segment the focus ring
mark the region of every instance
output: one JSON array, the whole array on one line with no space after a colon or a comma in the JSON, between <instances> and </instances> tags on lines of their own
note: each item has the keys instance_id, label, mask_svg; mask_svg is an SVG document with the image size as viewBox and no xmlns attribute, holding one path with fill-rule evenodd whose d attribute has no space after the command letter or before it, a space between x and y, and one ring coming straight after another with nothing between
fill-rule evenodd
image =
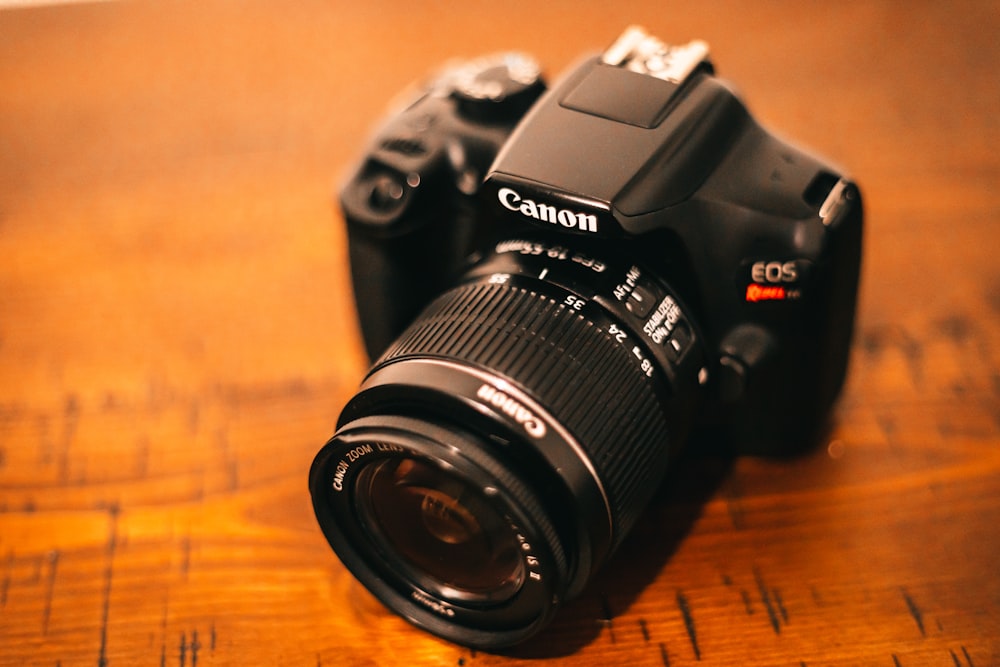
<instances>
[{"instance_id":1,"label":"focus ring","mask_svg":"<svg viewBox=\"0 0 1000 667\"><path fill-rule=\"evenodd\" d=\"M374 368L409 358L440 358L468 364L505 377L531 396L572 433L587 453L609 497L615 536L613 546L627 533L655 490L665 470L669 453L668 423L650 380L641 372L628 352L598 325L544 292L512 285L480 282L458 286L436 299L381 358Z\"/></svg>"}]
</instances>

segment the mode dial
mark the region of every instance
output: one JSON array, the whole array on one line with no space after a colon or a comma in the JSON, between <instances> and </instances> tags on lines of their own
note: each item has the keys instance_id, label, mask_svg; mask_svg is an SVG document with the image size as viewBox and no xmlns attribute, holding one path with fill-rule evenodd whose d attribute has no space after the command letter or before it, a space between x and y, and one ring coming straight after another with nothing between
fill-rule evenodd
<instances>
[{"instance_id":1,"label":"mode dial","mask_svg":"<svg viewBox=\"0 0 1000 667\"><path fill-rule=\"evenodd\" d=\"M545 88L538 63L532 58L523 54L511 52L482 57L464 64L450 73L449 80L453 98L458 102L459 114L471 120L493 122L507 121L519 118L534 102Z\"/></svg>"}]
</instances>

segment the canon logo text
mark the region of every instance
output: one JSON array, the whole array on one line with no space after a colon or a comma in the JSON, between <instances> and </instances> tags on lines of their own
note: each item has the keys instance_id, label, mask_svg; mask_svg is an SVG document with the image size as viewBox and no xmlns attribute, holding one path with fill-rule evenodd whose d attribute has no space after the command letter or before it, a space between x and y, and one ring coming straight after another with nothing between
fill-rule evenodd
<instances>
[{"instance_id":1,"label":"canon logo text","mask_svg":"<svg viewBox=\"0 0 1000 667\"><path fill-rule=\"evenodd\" d=\"M501 188L498 192L498 197L500 204L509 210L517 212L526 217L553 224L558 224L569 229L577 229L588 232L597 232L597 215L579 212L568 209L558 209L552 205L539 203L529 199L522 198L520 194L511 188Z\"/></svg>"}]
</instances>

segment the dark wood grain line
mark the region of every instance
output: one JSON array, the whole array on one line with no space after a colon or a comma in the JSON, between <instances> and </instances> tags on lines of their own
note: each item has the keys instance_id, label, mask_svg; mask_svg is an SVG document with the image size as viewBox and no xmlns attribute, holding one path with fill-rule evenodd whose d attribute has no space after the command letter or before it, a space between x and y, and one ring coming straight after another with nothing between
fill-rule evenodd
<instances>
[{"instance_id":1,"label":"dark wood grain line","mask_svg":"<svg viewBox=\"0 0 1000 667\"><path fill-rule=\"evenodd\" d=\"M0 608L5 608L11 583L11 571L14 561L14 555L13 551L9 551L5 563L5 569L3 578L0 582Z\"/></svg>"},{"instance_id":2,"label":"dark wood grain line","mask_svg":"<svg viewBox=\"0 0 1000 667\"><path fill-rule=\"evenodd\" d=\"M55 587L55 583L60 555L60 551L56 550L48 553L49 567L48 574L46 578L46 583L45 598L42 619L42 635L47 637L51 616L52 604Z\"/></svg>"},{"instance_id":3,"label":"dark wood grain line","mask_svg":"<svg viewBox=\"0 0 1000 667\"><path fill-rule=\"evenodd\" d=\"M969 653L964 645L960 647L964 657L968 664L968 667L975 667L972 659Z\"/></svg>"},{"instance_id":4,"label":"dark wood grain line","mask_svg":"<svg viewBox=\"0 0 1000 667\"><path fill-rule=\"evenodd\" d=\"M59 480L64 483L69 481L70 450L77 428L80 412L79 400L75 394L71 394L65 401L63 413L63 429L58 446L57 463Z\"/></svg>"},{"instance_id":5,"label":"dark wood grain line","mask_svg":"<svg viewBox=\"0 0 1000 667\"><path fill-rule=\"evenodd\" d=\"M167 653L166 644L169 601L169 590L164 595L163 608L160 625L160 637L161 641L160 646L160 667L165 667Z\"/></svg>"},{"instance_id":6,"label":"dark wood grain line","mask_svg":"<svg viewBox=\"0 0 1000 667\"><path fill-rule=\"evenodd\" d=\"M678 607L681 612L685 627L687 633L695 655L696 659L700 661L701 657L701 653L697 638L697 633L695 624L688 601L681 591L677 591L676 596L676 600Z\"/></svg>"},{"instance_id":7,"label":"dark wood grain line","mask_svg":"<svg viewBox=\"0 0 1000 667\"><path fill-rule=\"evenodd\" d=\"M771 588L770 591L774 600L782 622L787 625L789 619L787 610L780 592L777 588Z\"/></svg>"},{"instance_id":8,"label":"dark wood grain line","mask_svg":"<svg viewBox=\"0 0 1000 667\"><path fill-rule=\"evenodd\" d=\"M741 598L743 602L745 611L746 611L747 615L753 615L754 611L750 594L745 589L741 589L740 592Z\"/></svg>"},{"instance_id":9,"label":"dark wood grain line","mask_svg":"<svg viewBox=\"0 0 1000 667\"><path fill-rule=\"evenodd\" d=\"M921 610L917 605L906 589L902 587L901 593L911 616L914 620L920 632L921 636L926 636L926 632L923 619L923 614Z\"/></svg>"},{"instance_id":10,"label":"dark wood grain line","mask_svg":"<svg viewBox=\"0 0 1000 667\"><path fill-rule=\"evenodd\" d=\"M112 589L115 556L118 546L118 523L119 509L116 505L109 508L109 535L106 550L106 565L103 583L101 613L100 636L98 667L106 667L108 663L107 654L108 626L110 614L110 600Z\"/></svg>"},{"instance_id":11,"label":"dark wood grain line","mask_svg":"<svg viewBox=\"0 0 1000 667\"><path fill-rule=\"evenodd\" d=\"M191 550L191 540L190 535L185 535L181 542L181 557L180 571L183 579L187 580L190 568Z\"/></svg>"},{"instance_id":12,"label":"dark wood grain line","mask_svg":"<svg viewBox=\"0 0 1000 667\"><path fill-rule=\"evenodd\" d=\"M767 612L772 628L776 634L780 634L781 630L779 617L774 605L772 602L770 593L761 573L755 565L753 571L754 576L762 602Z\"/></svg>"},{"instance_id":13,"label":"dark wood grain line","mask_svg":"<svg viewBox=\"0 0 1000 667\"><path fill-rule=\"evenodd\" d=\"M192 667L197 667L199 651L202 646L199 640L197 630L192 630L192 638L189 646L191 653L191 663Z\"/></svg>"},{"instance_id":14,"label":"dark wood grain line","mask_svg":"<svg viewBox=\"0 0 1000 667\"><path fill-rule=\"evenodd\" d=\"M665 644L661 642L659 645L659 650L661 662L664 667L670 667L670 662L668 652Z\"/></svg>"}]
</instances>

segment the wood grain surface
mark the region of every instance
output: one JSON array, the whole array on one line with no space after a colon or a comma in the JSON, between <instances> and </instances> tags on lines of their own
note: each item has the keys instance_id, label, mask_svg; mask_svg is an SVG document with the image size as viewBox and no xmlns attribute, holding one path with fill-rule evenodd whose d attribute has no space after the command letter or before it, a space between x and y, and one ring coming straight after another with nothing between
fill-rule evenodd
<instances>
[{"instance_id":1,"label":"wood grain surface","mask_svg":"<svg viewBox=\"0 0 1000 667\"><path fill-rule=\"evenodd\" d=\"M947 665L977 667L1000 664L1000 138L1000 14L993 2L549 2L212 2L108 3L0 10L0 665L507 665ZM532 53L555 75L585 52L601 49L633 21L669 40L706 39L721 75L734 82L763 123L846 166L862 186L867 202L866 255L851 373L828 439L814 451L792 460L690 458L679 465L624 547L542 636L504 656L469 651L421 633L382 608L344 571L315 526L306 487L307 467L365 370L346 274L344 230L331 196L371 127L400 89L449 58L515 48Z\"/></svg>"}]
</instances>

